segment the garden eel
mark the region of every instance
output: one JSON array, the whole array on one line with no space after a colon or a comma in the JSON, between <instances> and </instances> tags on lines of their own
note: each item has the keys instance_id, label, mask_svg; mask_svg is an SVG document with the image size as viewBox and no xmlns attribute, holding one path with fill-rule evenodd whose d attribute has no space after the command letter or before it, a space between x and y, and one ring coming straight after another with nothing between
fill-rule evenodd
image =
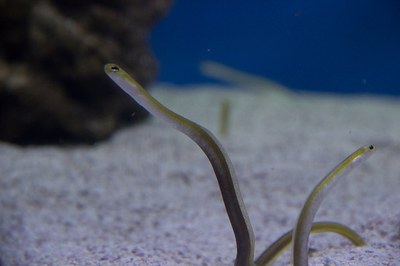
<instances>
[{"instance_id":1,"label":"garden eel","mask_svg":"<svg viewBox=\"0 0 400 266\"><path fill-rule=\"evenodd\" d=\"M294 266L308 266L308 244L309 236L313 221L315 216L322 201L326 196L330 189L345 175L358 165L369 157L376 148L372 145L365 145L357 150L345 159L329 173L322 180L313 190L307 199L300 213L293 235L293 252L292 258Z\"/></svg>"},{"instance_id":2,"label":"garden eel","mask_svg":"<svg viewBox=\"0 0 400 266\"><path fill-rule=\"evenodd\" d=\"M372 145L362 147L347 158L325 177L312 193L304 206L296 227L295 233L289 231L276 241L260 255L254 263L254 233L240 192L239 185L229 158L221 145L211 132L199 125L168 109L149 94L146 90L121 68L114 64L107 64L103 67L106 73L117 85L154 116L166 122L192 139L203 151L209 160L215 173L221 192L225 207L235 235L237 251L235 266L259 266L268 264L274 261L279 254L288 246L292 240L297 244L293 249L294 266L307 265L308 239L310 233L325 232L335 232L349 239L354 245L364 245L363 240L351 229L343 225L330 222L313 223L313 219L320 204L328 189L333 185L333 181L347 172L370 151L375 150ZM305 265L297 262L300 257L305 261Z\"/></svg>"},{"instance_id":3,"label":"garden eel","mask_svg":"<svg viewBox=\"0 0 400 266\"><path fill-rule=\"evenodd\" d=\"M328 232L335 233L339 234L348 239L356 246L364 246L365 244L364 240L355 232L351 229L344 225L338 223L330 222L317 222L312 224L311 233L324 233ZM288 248L291 243L292 239L293 229L282 235L282 236L272 244L256 259L255 264L257 265L271 265L286 248Z\"/></svg>"},{"instance_id":4,"label":"garden eel","mask_svg":"<svg viewBox=\"0 0 400 266\"><path fill-rule=\"evenodd\" d=\"M229 131L230 118L231 110L231 103L229 99L227 98L226 98L222 100L220 104L220 123L219 132L222 137L226 137L228 135Z\"/></svg>"},{"instance_id":5,"label":"garden eel","mask_svg":"<svg viewBox=\"0 0 400 266\"><path fill-rule=\"evenodd\" d=\"M107 64L104 68L107 75L121 88L136 101L154 116L166 122L192 139L201 148L208 158L215 172L225 206L235 235L237 252L235 263L236 266L254 265L254 235L247 212L244 205L235 173L228 156L225 153L221 145L211 132L199 125L187 119L168 109L155 99L130 76L125 71L115 64Z\"/></svg>"}]
</instances>

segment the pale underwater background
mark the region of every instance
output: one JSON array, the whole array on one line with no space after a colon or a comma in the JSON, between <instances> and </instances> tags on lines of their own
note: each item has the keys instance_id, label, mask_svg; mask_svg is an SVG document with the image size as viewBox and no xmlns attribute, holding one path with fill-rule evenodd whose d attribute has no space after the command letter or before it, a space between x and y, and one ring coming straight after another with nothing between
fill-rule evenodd
<instances>
[{"instance_id":1,"label":"pale underwater background","mask_svg":"<svg viewBox=\"0 0 400 266\"><path fill-rule=\"evenodd\" d=\"M93 146L67 147L44 146L22 148L7 144L0 144L0 240L1 265L211 265L224 266L233 265L236 251L233 235L210 164L197 146L185 136L156 119L151 119L145 123L120 131L110 140ZM293 227L303 202L316 184L338 163L362 145L373 143L378 148L367 161L358 167L328 195L316 216L316 221L327 220L345 224L361 235L368 244L364 247L355 247L346 240L333 234L322 234L311 237L310 265L399 265L400 257L400 173L398 165L400 146L399 102L387 98L326 96L285 92L229 90L225 87L197 86L187 90L164 86L153 88L152 93L167 106L210 129L222 142L232 160L255 233L257 255L281 235ZM231 102L230 119L227 136L219 135L221 102L227 99ZM288 252L275 265L288 265L291 259Z\"/></svg>"}]
</instances>

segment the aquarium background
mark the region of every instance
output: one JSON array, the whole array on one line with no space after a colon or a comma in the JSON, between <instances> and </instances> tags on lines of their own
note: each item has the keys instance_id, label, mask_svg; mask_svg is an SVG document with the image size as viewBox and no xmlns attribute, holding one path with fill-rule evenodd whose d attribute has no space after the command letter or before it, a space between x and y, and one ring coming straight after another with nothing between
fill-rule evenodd
<instances>
[{"instance_id":1,"label":"aquarium background","mask_svg":"<svg viewBox=\"0 0 400 266\"><path fill-rule=\"evenodd\" d=\"M151 35L151 46L160 63L158 81L179 84L209 83L217 81L200 74L199 63L204 60L216 61L241 70L269 78L293 89L342 93L364 93L400 95L400 2L396 0L369 0L289 1L285 0L275 1L258 0L248 1L218 1L214 0L192 1L176 0L168 16L159 22L154 28Z\"/></svg>"}]
</instances>

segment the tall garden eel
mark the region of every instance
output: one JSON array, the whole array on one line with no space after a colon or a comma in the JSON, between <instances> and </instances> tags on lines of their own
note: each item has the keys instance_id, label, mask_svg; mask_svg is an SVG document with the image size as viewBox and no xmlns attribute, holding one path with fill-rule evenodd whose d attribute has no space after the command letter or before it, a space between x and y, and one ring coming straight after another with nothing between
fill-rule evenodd
<instances>
[{"instance_id":1,"label":"tall garden eel","mask_svg":"<svg viewBox=\"0 0 400 266\"><path fill-rule=\"evenodd\" d=\"M114 82L137 102L154 116L166 122L192 139L202 150L210 161L216 176L220 189L225 207L235 236L237 252L234 266L258 266L270 264L290 243L293 234L293 240L299 242L293 249L293 257L295 266L307 265L308 239L310 232L334 232L342 235L357 245L363 245L364 243L360 236L348 227L333 222L317 223L313 224L313 219L320 203L335 180L346 173L348 169L352 169L360 159L366 158L368 153L374 149L372 145L363 147L358 150L340 164L325 177L312 193L303 208L302 213L306 213L305 218L301 215L298 220L295 232L290 231L284 235L263 252L258 259L254 262L254 233L240 192L239 185L229 158L221 145L211 132L199 125L168 109L150 95L147 91L119 66L114 64L106 64L104 68L105 72ZM298 256L303 259L305 255L306 259L297 260ZM322 185L325 189L318 189Z\"/></svg>"}]
</instances>

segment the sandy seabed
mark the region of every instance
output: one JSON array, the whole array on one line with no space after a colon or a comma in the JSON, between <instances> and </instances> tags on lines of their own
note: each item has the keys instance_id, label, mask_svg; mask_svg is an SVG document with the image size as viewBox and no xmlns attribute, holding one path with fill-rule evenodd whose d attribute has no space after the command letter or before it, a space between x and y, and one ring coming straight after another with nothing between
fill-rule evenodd
<instances>
[{"instance_id":1,"label":"sandy seabed","mask_svg":"<svg viewBox=\"0 0 400 266\"><path fill-rule=\"evenodd\" d=\"M207 265L233 265L236 249L234 238L211 166L202 152L190 139L155 118L144 123L118 132L109 140L95 145L63 148L54 146L22 148L7 144L0 144L0 265ZM281 235L293 227L303 203L315 185L338 163L364 144L374 144L377 148L376 152L332 190L320 208L315 221L335 221L349 226L362 236L368 244L364 247L355 247L347 240L330 233L310 236L310 265L400 265L400 99L371 96L344 96L301 93L294 94L252 92L213 86L197 86L189 91L160 84L152 90L152 94L168 107L210 129L220 140L232 160L254 230L256 242L256 256ZM228 99L231 107L228 136L219 136L221 101ZM290 252L285 252L275 265L290 265Z\"/></svg>"}]
</instances>

